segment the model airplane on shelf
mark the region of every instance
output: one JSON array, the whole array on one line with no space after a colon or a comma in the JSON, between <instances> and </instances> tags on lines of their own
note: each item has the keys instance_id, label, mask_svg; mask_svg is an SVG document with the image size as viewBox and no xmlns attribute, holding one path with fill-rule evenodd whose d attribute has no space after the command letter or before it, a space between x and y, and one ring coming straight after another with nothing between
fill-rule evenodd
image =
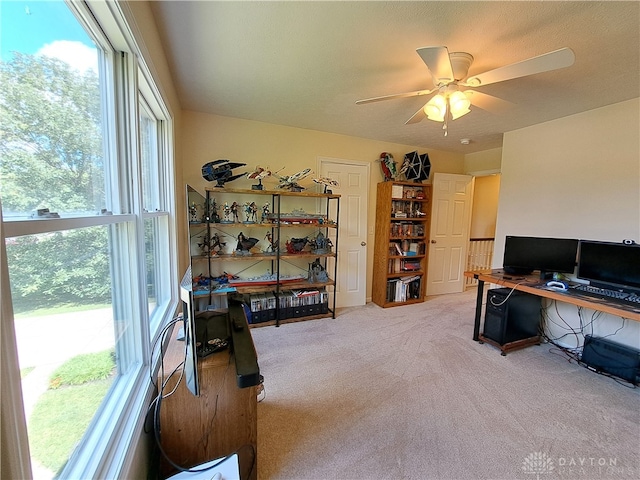
<instances>
[{"instance_id":1,"label":"model airplane on shelf","mask_svg":"<svg viewBox=\"0 0 640 480\"><path fill-rule=\"evenodd\" d=\"M313 182L324 186L323 194L324 193L332 193L332 191L327 189L329 188L327 187L339 187L339 182L330 178L326 177L320 177L316 178L313 178Z\"/></svg>"},{"instance_id":2,"label":"model airplane on shelf","mask_svg":"<svg viewBox=\"0 0 640 480\"><path fill-rule=\"evenodd\" d=\"M259 183L256 185L252 185L252 190L263 190L262 179L272 175L272 172L268 168L264 168L257 165L253 172L246 173L246 177L249 179L258 179Z\"/></svg>"},{"instance_id":3,"label":"model airplane on shelf","mask_svg":"<svg viewBox=\"0 0 640 480\"><path fill-rule=\"evenodd\" d=\"M225 183L235 180L245 175L245 173L235 174L232 169L247 165L244 163L234 162L224 159L220 159L205 164L202 168L202 177L209 181L217 181L216 187L224 187Z\"/></svg>"},{"instance_id":4,"label":"model airplane on shelf","mask_svg":"<svg viewBox=\"0 0 640 480\"><path fill-rule=\"evenodd\" d=\"M289 176L281 176L273 174L279 181L278 188L291 190L299 192L305 189L297 183L311 173L311 169L308 168Z\"/></svg>"}]
</instances>

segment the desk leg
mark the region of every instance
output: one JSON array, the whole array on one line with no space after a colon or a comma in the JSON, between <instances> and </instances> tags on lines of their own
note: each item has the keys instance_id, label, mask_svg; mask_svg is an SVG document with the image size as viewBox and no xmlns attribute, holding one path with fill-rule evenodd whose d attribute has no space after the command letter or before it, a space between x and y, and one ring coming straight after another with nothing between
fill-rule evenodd
<instances>
[{"instance_id":1,"label":"desk leg","mask_svg":"<svg viewBox=\"0 0 640 480\"><path fill-rule=\"evenodd\" d=\"M477 295L475 316L473 338L474 341L479 341L480 325L482 311L482 307L484 292L484 281L478 279L477 291Z\"/></svg>"}]
</instances>

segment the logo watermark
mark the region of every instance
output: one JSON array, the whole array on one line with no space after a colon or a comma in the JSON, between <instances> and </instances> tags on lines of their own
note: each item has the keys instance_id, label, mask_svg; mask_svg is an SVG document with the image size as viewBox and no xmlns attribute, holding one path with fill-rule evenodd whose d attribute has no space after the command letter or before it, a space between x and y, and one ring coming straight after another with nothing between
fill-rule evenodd
<instances>
[{"instance_id":1,"label":"logo watermark","mask_svg":"<svg viewBox=\"0 0 640 480\"><path fill-rule=\"evenodd\" d=\"M535 452L530 454L524 459L522 469L527 474L536 474L536 480L540 480L540 474L544 474L552 472L555 469L554 462L546 453L539 452Z\"/></svg>"},{"instance_id":2,"label":"logo watermark","mask_svg":"<svg viewBox=\"0 0 640 480\"><path fill-rule=\"evenodd\" d=\"M553 457L543 452L532 452L523 459L522 470L525 474L535 475L535 480L544 480L544 475L554 473L553 478L563 477L606 478L639 478L640 470L637 464L633 466L626 465L616 457L594 456L579 456Z\"/></svg>"}]
</instances>

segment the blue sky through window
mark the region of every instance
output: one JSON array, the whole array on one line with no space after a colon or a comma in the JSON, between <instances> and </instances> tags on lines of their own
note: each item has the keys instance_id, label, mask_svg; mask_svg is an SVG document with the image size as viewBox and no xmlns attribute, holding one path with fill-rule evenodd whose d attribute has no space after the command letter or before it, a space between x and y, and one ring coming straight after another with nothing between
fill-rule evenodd
<instances>
[{"instance_id":1,"label":"blue sky through window","mask_svg":"<svg viewBox=\"0 0 640 480\"><path fill-rule=\"evenodd\" d=\"M81 71L91 68L96 69L96 53L95 46L71 11L62 0L50 1L1 0L0 5L0 56L3 62L10 60L13 51L29 54L41 54L61 59Z\"/></svg>"}]
</instances>

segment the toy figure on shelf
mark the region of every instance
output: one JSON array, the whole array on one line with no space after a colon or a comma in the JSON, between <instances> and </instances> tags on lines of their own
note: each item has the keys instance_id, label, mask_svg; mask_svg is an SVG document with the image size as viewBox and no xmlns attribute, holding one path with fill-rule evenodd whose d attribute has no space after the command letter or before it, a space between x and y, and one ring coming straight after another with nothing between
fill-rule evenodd
<instances>
[{"instance_id":1,"label":"toy figure on shelf","mask_svg":"<svg viewBox=\"0 0 640 480\"><path fill-rule=\"evenodd\" d=\"M197 245L200 249L203 256L214 256L219 254L223 249L226 244L225 242L221 242L219 235L215 232L211 237L207 233L201 237L202 241Z\"/></svg>"},{"instance_id":2,"label":"toy figure on shelf","mask_svg":"<svg viewBox=\"0 0 640 480\"><path fill-rule=\"evenodd\" d=\"M213 198L211 198L208 207L206 210L203 220L204 222L219 223L220 221L220 217L218 213L218 206L216 200Z\"/></svg>"},{"instance_id":3,"label":"toy figure on shelf","mask_svg":"<svg viewBox=\"0 0 640 480\"><path fill-rule=\"evenodd\" d=\"M230 280L234 280L239 278L238 276L225 272L223 272L223 274L212 279L219 285L224 285L228 284Z\"/></svg>"},{"instance_id":4,"label":"toy figure on shelf","mask_svg":"<svg viewBox=\"0 0 640 480\"><path fill-rule=\"evenodd\" d=\"M237 237L238 243L237 241L236 253L242 255L249 255L251 254L250 250L258 243L258 239L251 237L246 237L241 231Z\"/></svg>"},{"instance_id":5,"label":"toy figure on shelf","mask_svg":"<svg viewBox=\"0 0 640 480\"><path fill-rule=\"evenodd\" d=\"M238 203L234 201L231 206L230 209L231 213L233 216L233 222L238 224L239 220L239 207Z\"/></svg>"},{"instance_id":6,"label":"toy figure on shelf","mask_svg":"<svg viewBox=\"0 0 640 480\"><path fill-rule=\"evenodd\" d=\"M324 283L328 282L328 275L325 269L320 262L319 257L315 261L309 264L308 280L312 283Z\"/></svg>"},{"instance_id":7,"label":"toy figure on shelf","mask_svg":"<svg viewBox=\"0 0 640 480\"><path fill-rule=\"evenodd\" d=\"M192 283L194 291L208 290L210 288L213 278L201 274L193 277Z\"/></svg>"},{"instance_id":8,"label":"toy figure on shelf","mask_svg":"<svg viewBox=\"0 0 640 480\"><path fill-rule=\"evenodd\" d=\"M266 241L267 240L268 244L263 253L268 254L272 254L278 251L279 246L278 248L277 242L274 241L273 238L271 231L268 231L265 236Z\"/></svg>"},{"instance_id":9,"label":"toy figure on shelf","mask_svg":"<svg viewBox=\"0 0 640 480\"><path fill-rule=\"evenodd\" d=\"M189 222L192 223L199 223L198 216L198 208L196 203L192 202L189 206L189 213L190 217Z\"/></svg>"},{"instance_id":10,"label":"toy figure on shelf","mask_svg":"<svg viewBox=\"0 0 640 480\"><path fill-rule=\"evenodd\" d=\"M232 223L229 217L230 217L231 213L231 209L228 203L229 202L225 202L223 206L223 213L224 219L220 222L227 224Z\"/></svg>"},{"instance_id":11,"label":"toy figure on shelf","mask_svg":"<svg viewBox=\"0 0 640 480\"><path fill-rule=\"evenodd\" d=\"M333 245L330 239L325 236L322 232L319 232L314 240L310 242L312 251L315 254L325 254L330 252Z\"/></svg>"},{"instance_id":12,"label":"toy figure on shelf","mask_svg":"<svg viewBox=\"0 0 640 480\"><path fill-rule=\"evenodd\" d=\"M246 219L244 223L255 223L257 219L257 207L255 203L256 202L248 202L244 204L245 213L245 217Z\"/></svg>"},{"instance_id":13,"label":"toy figure on shelf","mask_svg":"<svg viewBox=\"0 0 640 480\"><path fill-rule=\"evenodd\" d=\"M302 238L292 238L285 243L286 248L288 253L301 253L305 248L308 245L309 241L307 237Z\"/></svg>"},{"instance_id":14,"label":"toy figure on shelf","mask_svg":"<svg viewBox=\"0 0 640 480\"><path fill-rule=\"evenodd\" d=\"M221 242L219 235L215 232L212 236L210 244L209 251L210 256L216 255L223 251L223 249L226 244L226 242Z\"/></svg>"},{"instance_id":15,"label":"toy figure on shelf","mask_svg":"<svg viewBox=\"0 0 640 480\"><path fill-rule=\"evenodd\" d=\"M263 205L262 210L261 222L264 223L268 220L268 217L270 213L270 205L268 202Z\"/></svg>"},{"instance_id":16,"label":"toy figure on shelf","mask_svg":"<svg viewBox=\"0 0 640 480\"><path fill-rule=\"evenodd\" d=\"M201 255L206 256L204 255L208 255L209 251L209 244L210 244L209 240L209 236L206 234L201 237L199 237L203 240L199 243L197 243L197 245L200 250Z\"/></svg>"},{"instance_id":17,"label":"toy figure on shelf","mask_svg":"<svg viewBox=\"0 0 640 480\"><path fill-rule=\"evenodd\" d=\"M382 172L384 177L384 181L388 181L393 180L397 177L397 170L396 163L392 155L386 152L381 152L379 159L381 166Z\"/></svg>"}]
</instances>

